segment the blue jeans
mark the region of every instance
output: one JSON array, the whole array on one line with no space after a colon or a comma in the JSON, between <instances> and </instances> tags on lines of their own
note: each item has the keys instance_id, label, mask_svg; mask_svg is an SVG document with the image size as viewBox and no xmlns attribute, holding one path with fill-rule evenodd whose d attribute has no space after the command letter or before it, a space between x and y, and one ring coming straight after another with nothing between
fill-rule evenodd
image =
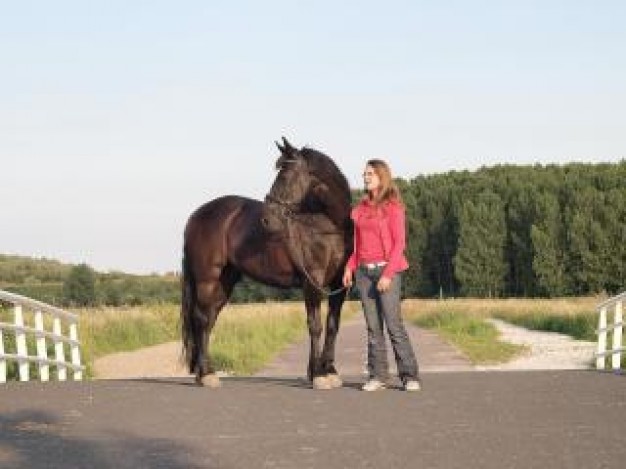
<instances>
[{"instance_id":1,"label":"blue jeans","mask_svg":"<svg viewBox=\"0 0 626 469\"><path fill-rule=\"evenodd\" d=\"M412 346L401 317L400 302L401 275L398 273L393 276L389 290L383 293L379 292L376 287L382 271L382 266L371 269L362 266L358 268L355 274L355 282L359 292L367 326L368 346L368 369L370 378L374 378L384 381L388 381L389 377L387 354L384 333L384 324L387 329L397 365L398 375L403 382L410 379L419 379L419 370Z\"/></svg>"}]
</instances>

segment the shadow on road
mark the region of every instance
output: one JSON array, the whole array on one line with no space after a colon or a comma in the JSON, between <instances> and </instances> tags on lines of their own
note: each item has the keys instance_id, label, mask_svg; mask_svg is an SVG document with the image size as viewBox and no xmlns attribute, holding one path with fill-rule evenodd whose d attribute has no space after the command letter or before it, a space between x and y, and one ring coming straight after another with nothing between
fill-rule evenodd
<instances>
[{"instance_id":1,"label":"shadow on road","mask_svg":"<svg viewBox=\"0 0 626 469\"><path fill-rule=\"evenodd\" d=\"M61 467L76 468L192 468L321 467L332 469L351 467L420 467L448 469L474 467L486 469L546 467L558 469L576 467L623 468L626 455L623 443L625 405L624 377L589 371L424 373L425 388L420 394L397 391L370 393L357 391L363 377L347 377L343 388L335 391L313 391L305 379L298 377L226 377L221 389L214 390L195 386L191 377L135 380L51 383L10 383L0 389L0 467L17 468Z\"/></svg>"},{"instance_id":2,"label":"shadow on road","mask_svg":"<svg viewBox=\"0 0 626 469\"><path fill-rule=\"evenodd\" d=\"M71 434L69 430L76 418L71 415L61 419L45 412L37 411L21 411L6 415L0 415L0 468L26 468L55 467L61 460L66 468L113 468L164 467L175 469L207 467L223 467L216 461L207 461L200 467L190 460L190 449L176 444L170 439L145 439L118 432L104 433L95 438L83 439Z\"/></svg>"},{"instance_id":3,"label":"shadow on road","mask_svg":"<svg viewBox=\"0 0 626 469\"><path fill-rule=\"evenodd\" d=\"M293 388L310 390L312 387L311 382L304 378L300 377L278 377L248 376L241 376L233 377L221 377L222 386L226 386L231 383L262 385ZM144 378L117 380L113 381L138 382L149 384L155 384L177 386L182 386L199 387L192 378ZM351 377L343 380L342 387L351 389L360 390L362 383L357 379Z\"/></svg>"}]
</instances>

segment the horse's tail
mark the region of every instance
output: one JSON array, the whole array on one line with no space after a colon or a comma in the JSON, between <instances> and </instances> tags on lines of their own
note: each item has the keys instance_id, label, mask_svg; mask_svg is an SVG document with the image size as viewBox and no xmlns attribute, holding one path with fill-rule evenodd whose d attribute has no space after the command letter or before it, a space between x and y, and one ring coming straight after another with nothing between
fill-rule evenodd
<instances>
[{"instance_id":1,"label":"horse's tail","mask_svg":"<svg viewBox=\"0 0 626 469\"><path fill-rule=\"evenodd\" d=\"M194 332L197 328L195 311L196 305L196 287L194 275L189 263L186 246L183 253L182 266L181 289L182 296L181 301L181 312L180 312L183 353L183 358L189 369L190 374L195 371L197 358L196 347L200 344L195 344L195 336Z\"/></svg>"}]
</instances>

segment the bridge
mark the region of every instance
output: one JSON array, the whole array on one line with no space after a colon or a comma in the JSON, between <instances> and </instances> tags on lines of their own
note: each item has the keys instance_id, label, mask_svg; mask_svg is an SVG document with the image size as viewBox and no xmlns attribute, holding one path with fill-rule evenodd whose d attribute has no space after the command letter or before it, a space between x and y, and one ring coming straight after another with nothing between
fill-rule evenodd
<instances>
[{"instance_id":1,"label":"bridge","mask_svg":"<svg viewBox=\"0 0 626 469\"><path fill-rule=\"evenodd\" d=\"M460 362L455 370L426 369L423 375L424 389L418 393L406 393L395 387L382 392L366 393L358 390L363 380L354 366L342 389L316 392L302 378L270 372L260 376L224 378L221 389L208 389L195 386L191 377L180 377L39 383L11 382L0 386L0 467L50 467L275 468L398 468L411 467L438 468L623 468L626 460L626 377L614 370L486 371L465 370Z\"/></svg>"},{"instance_id":2,"label":"bridge","mask_svg":"<svg viewBox=\"0 0 626 469\"><path fill-rule=\"evenodd\" d=\"M31 383L11 383L0 389L0 467L169 468L420 468L622 468L626 459L626 377L593 371L536 371L532 372L474 372L424 373L424 391L414 394L393 389L374 393L359 392L360 377L347 378L344 388L332 391L315 391L299 378L277 377L226 378L221 389L207 389L194 386L191 379L119 380L39 384Z\"/></svg>"}]
</instances>

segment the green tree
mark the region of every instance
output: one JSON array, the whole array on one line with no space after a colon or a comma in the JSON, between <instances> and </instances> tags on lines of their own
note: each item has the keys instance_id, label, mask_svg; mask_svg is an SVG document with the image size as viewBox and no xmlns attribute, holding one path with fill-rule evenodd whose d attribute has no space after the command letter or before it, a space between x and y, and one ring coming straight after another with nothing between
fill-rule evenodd
<instances>
[{"instance_id":1,"label":"green tree","mask_svg":"<svg viewBox=\"0 0 626 469\"><path fill-rule=\"evenodd\" d=\"M65 304L73 306L89 306L96 304L96 293L95 289L96 277L95 273L87 264L80 264L71 269L63 285L63 300Z\"/></svg>"},{"instance_id":2,"label":"green tree","mask_svg":"<svg viewBox=\"0 0 626 469\"><path fill-rule=\"evenodd\" d=\"M406 253L409 264L409 268L406 273L402 277L403 286L402 291L406 297L414 297L418 295L420 291L420 283L423 277L421 266L422 265L421 258L425 249L426 239L426 234L423 228L422 219L418 211L417 201L415 191L412 191L409 185L402 180L398 180L398 185L401 191L406 210Z\"/></svg>"},{"instance_id":3,"label":"green tree","mask_svg":"<svg viewBox=\"0 0 626 469\"><path fill-rule=\"evenodd\" d=\"M490 297L499 296L503 292L506 267L504 252L506 233L504 211L502 202L498 196L492 192L486 191L478 196L476 203L467 201L462 205L459 222L460 222L459 245L454 261L455 265L455 274L461 285L461 290L465 295L486 296Z\"/></svg>"},{"instance_id":4,"label":"green tree","mask_svg":"<svg viewBox=\"0 0 626 469\"><path fill-rule=\"evenodd\" d=\"M531 237L534 254L532 265L539 287L539 293L543 296L553 297L563 295L566 291L566 275L564 269L564 238L562 234L562 224L560 207L557 198L550 194L543 194L537 201L537 210L538 214L536 222L531 228Z\"/></svg>"},{"instance_id":5,"label":"green tree","mask_svg":"<svg viewBox=\"0 0 626 469\"><path fill-rule=\"evenodd\" d=\"M458 194L459 190L454 183L454 175L450 176L438 175L439 176L419 177L411 182L413 199L410 211L407 203L407 223L408 227L407 252L411 266L406 274L416 276L414 287L408 294L430 297L441 295L455 296L458 287L454 274L453 258L456 252L458 240Z\"/></svg>"},{"instance_id":6,"label":"green tree","mask_svg":"<svg viewBox=\"0 0 626 469\"><path fill-rule=\"evenodd\" d=\"M533 268L534 256L531 231L536 216L534 200L537 196L532 186L525 181L523 185L511 183L512 193L507 204L506 214L507 236L506 254L509 268L507 292L517 296L533 296L537 291L536 278Z\"/></svg>"},{"instance_id":7,"label":"green tree","mask_svg":"<svg viewBox=\"0 0 626 469\"><path fill-rule=\"evenodd\" d=\"M606 194L606 206L608 213L607 225L605 229L609 237L609 241L612 248L610 257L608 261L607 270L608 274L605 286L609 293L614 294L621 292L626 286L626 177L621 188L613 189Z\"/></svg>"},{"instance_id":8,"label":"green tree","mask_svg":"<svg viewBox=\"0 0 626 469\"><path fill-rule=\"evenodd\" d=\"M571 204L567 209L568 255L568 268L572 286L572 293L580 294L596 293L604 289L609 277L608 268L610 264L611 247L607 231L609 212L605 206L605 196L593 187L586 187L585 189L577 191L571 195Z\"/></svg>"}]
</instances>

